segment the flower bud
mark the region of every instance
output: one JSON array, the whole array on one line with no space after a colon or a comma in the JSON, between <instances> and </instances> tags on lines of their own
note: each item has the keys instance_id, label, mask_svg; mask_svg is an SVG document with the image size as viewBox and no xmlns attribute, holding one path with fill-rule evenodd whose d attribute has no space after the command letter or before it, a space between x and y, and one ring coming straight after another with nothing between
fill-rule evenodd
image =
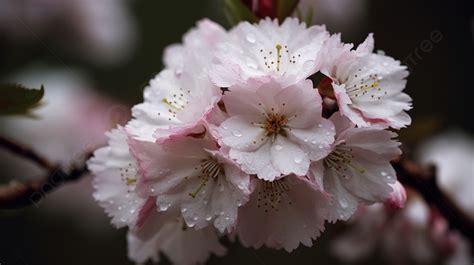
<instances>
[{"instance_id":1,"label":"flower bud","mask_svg":"<svg viewBox=\"0 0 474 265\"><path fill-rule=\"evenodd\" d=\"M395 209L399 209L404 208L407 197L406 191L402 184L398 181L396 181L396 183L389 185L391 186L393 190L389 198L386 202L387 205Z\"/></svg>"}]
</instances>

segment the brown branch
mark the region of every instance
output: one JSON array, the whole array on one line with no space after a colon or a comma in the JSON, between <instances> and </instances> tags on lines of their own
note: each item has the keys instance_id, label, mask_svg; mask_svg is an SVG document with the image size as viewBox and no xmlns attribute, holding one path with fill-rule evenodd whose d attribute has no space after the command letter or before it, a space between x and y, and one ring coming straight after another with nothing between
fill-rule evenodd
<instances>
[{"instance_id":1,"label":"brown branch","mask_svg":"<svg viewBox=\"0 0 474 265\"><path fill-rule=\"evenodd\" d=\"M49 171L53 171L55 168L54 164L47 159L37 153L31 149L16 143L8 139L1 136L0 137L0 146L6 149L35 163L39 166Z\"/></svg>"},{"instance_id":2,"label":"brown branch","mask_svg":"<svg viewBox=\"0 0 474 265\"><path fill-rule=\"evenodd\" d=\"M474 220L464 213L450 197L438 186L436 179L436 171L435 167L424 168L413 162L402 157L392 163L397 173L398 180L403 184L417 191L429 205L434 206L447 220L451 228L457 230L470 240L472 242L474 242Z\"/></svg>"},{"instance_id":3,"label":"brown branch","mask_svg":"<svg viewBox=\"0 0 474 265\"><path fill-rule=\"evenodd\" d=\"M76 180L85 175L88 171L86 165L76 166L67 171L60 166L51 162L34 151L10 140L0 137L0 146L14 153L34 162L47 171L47 175L39 179L28 180L23 182L12 181L8 184L0 186L0 209L14 209L24 207L28 205L39 203L48 194L64 184L64 183ZM85 158L90 157L91 153L87 151Z\"/></svg>"}]
</instances>

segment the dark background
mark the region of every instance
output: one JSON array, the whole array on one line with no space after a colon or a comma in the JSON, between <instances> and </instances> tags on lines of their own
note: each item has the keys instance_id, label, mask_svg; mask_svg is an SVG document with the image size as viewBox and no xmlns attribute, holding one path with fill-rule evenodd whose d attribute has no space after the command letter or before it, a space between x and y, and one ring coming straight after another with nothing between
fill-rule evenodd
<instances>
[{"instance_id":1,"label":"dark background","mask_svg":"<svg viewBox=\"0 0 474 265\"><path fill-rule=\"evenodd\" d=\"M367 16L348 32L342 32L343 40L347 42L361 43L369 32L375 32L375 47L404 62L411 69L406 92L413 97L414 108L410 113L414 121L412 127L401 131L402 141L413 148L418 141L449 128L459 128L472 134L474 130L471 105L474 78L473 67L473 30L474 26L472 1L457 1L425 0L382 1L372 0L369 5ZM126 62L116 67L103 67L95 66L68 54L59 52L53 54L32 36L31 41L22 43L10 43L0 40L0 79L22 69L31 62L40 61L53 66L70 65L86 70L92 77L95 85L105 95L131 106L141 101L143 87L162 67L162 51L165 46L180 41L182 35L195 24L196 20L207 17L229 27L222 14L222 1L150 1L133 1L130 6L137 19L140 39L135 54ZM112 229L104 215L99 228L83 229L84 224L92 220L86 215L56 215L53 210L46 214L42 211L43 205L15 211L0 211L0 265L21 264L130 264L126 257L125 231ZM212 258L209 264L258 264L262 265L279 264L336 264L335 259L327 252L327 244L331 239L331 235L338 232L339 227L328 226L328 230L315 244L313 248L301 247L291 254L282 251L245 249L231 243L228 255L223 258ZM329 29L333 34L341 29L329 24ZM375 256L370 263L379 264ZM49 197L43 203L48 204ZM3 166L0 160L0 171Z\"/></svg>"}]
</instances>

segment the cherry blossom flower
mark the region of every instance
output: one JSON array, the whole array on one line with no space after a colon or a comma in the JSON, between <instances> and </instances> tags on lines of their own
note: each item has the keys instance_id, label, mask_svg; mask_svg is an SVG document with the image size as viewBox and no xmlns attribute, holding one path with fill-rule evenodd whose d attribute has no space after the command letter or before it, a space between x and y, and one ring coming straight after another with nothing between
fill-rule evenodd
<instances>
[{"instance_id":1,"label":"cherry blossom flower","mask_svg":"<svg viewBox=\"0 0 474 265\"><path fill-rule=\"evenodd\" d=\"M231 230L235 224L237 217L237 208L248 200L249 188L249 176L240 170L234 162L219 152L214 142L208 139L198 139L190 137L176 137L160 144L134 140L130 141L130 147L139 164L140 172L145 177L138 182L138 193L144 196L157 196L157 202L160 211L164 211L173 206L180 206L182 214L188 226L198 229L202 228L213 222L215 227L222 232L227 229Z\"/></svg>"},{"instance_id":2,"label":"cherry blossom flower","mask_svg":"<svg viewBox=\"0 0 474 265\"><path fill-rule=\"evenodd\" d=\"M111 222L118 228L126 226L132 227L136 225L138 220L140 208L145 204L145 199L139 198L135 192L135 187L139 176L137 172L136 164L129 152L129 148L127 142L127 134L123 128L119 127L106 134L109 138L108 146L100 148L94 152L94 156L88 161L88 167L95 176L93 180L93 184L95 191L93 195L95 199L99 204L111 218Z\"/></svg>"},{"instance_id":3,"label":"cherry blossom flower","mask_svg":"<svg viewBox=\"0 0 474 265\"><path fill-rule=\"evenodd\" d=\"M211 83L207 75L212 58L212 52L217 42L225 36L225 31L218 25L208 20L201 20L196 29L192 29L184 38L184 44L175 44L168 47L165 52L165 64L172 68L167 68L158 74L144 90L144 102L133 107L132 114L134 118L127 126L127 131L136 138L141 140L154 141L158 139L162 140L172 135L203 132L206 119L222 96L219 88Z\"/></svg>"},{"instance_id":4,"label":"cherry blossom flower","mask_svg":"<svg viewBox=\"0 0 474 265\"><path fill-rule=\"evenodd\" d=\"M218 44L215 54L217 62L210 72L210 76L214 83L221 87L229 87L238 83L244 83L251 79L260 79L265 80L271 77L276 79L283 85L291 85L308 77L319 70L318 54L324 41L329 37L323 26L314 26L307 28L305 24L294 18L287 18L280 26L277 20L267 18L261 20L259 24L254 25L246 22L242 22L230 31L226 40Z\"/></svg>"},{"instance_id":5,"label":"cherry blossom flower","mask_svg":"<svg viewBox=\"0 0 474 265\"><path fill-rule=\"evenodd\" d=\"M214 49L219 42L225 40L227 33L220 25L208 19L204 19L197 22L197 27L192 29L185 34L183 38L183 44L172 44L165 48L163 59L165 66L175 70L179 73L185 66L188 62L185 61L186 54L192 53L196 56L199 56L201 67L206 67L210 66L213 56Z\"/></svg>"},{"instance_id":6,"label":"cherry blossom flower","mask_svg":"<svg viewBox=\"0 0 474 265\"><path fill-rule=\"evenodd\" d=\"M290 252L298 247L300 243L308 247L312 246L312 240L316 239L324 229L324 222L327 215L329 204L328 196L316 185L304 177L299 177L294 175L290 175L273 181L268 181L257 179L253 179L252 186L253 191L248 203L239 209L239 218L236 231L243 245L259 248L263 245L273 248L279 249L283 248L287 251Z\"/></svg>"},{"instance_id":7,"label":"cherry blossom flower","mask_svg":"<svg viewBox=\"0 0 474 265\"><path fill-rule=\"evenodd\" d=\"M403 210L395 210L380 204L360 208L356 214L349 221L350 227L334 240L331 247L332 252L340 259L350 263L361 260L376 252L385 263L394 265L403 264L425 264L466 265L470 264L470 249L467 240L462 239L457 232L449 231L446 221L433 211L418 197L412 196Z\"/></svg>"},{"instance_id":8,"label":"cherry blossom flower","mask_svg":"<svg viewBox=\"0 0 474 265\"><path fill-rule=\"evenodd\" d=\"M168 69L164 70L150 82L150 86L145 89L144 95L145 101L135 106L132 110L132 114L136 119L131 121L127 127L127 131L139 139L152 141L156 139L163 140L173 135L195 133L204 131L203 123L208 115L216 105L221 96L221 91L216 86L212 85L207 77L198 72L199 64L194 64L183 70L182 74L178 75L172 70ZM193 59L189 58L191 60L186 63L192 63Z\"/></svg>"},{"instance_id":9,"label":"cherry blossom flower","mask_svg":"<svg viewBox=\"0 0 474 265\"><path fill-rule=\"evenodd\" d=\"M346 116L356 125L365 127L374 124L382 124L398 129L407 126L412 122L406 111L411 109L411 98L401 91L405 88L407 73L406 66L401 66L399 61L385 55L373 53L373 38L370 34L365 41L354 50L350 50L352 45L342 43L339 35L333 35L325 44L321 53L324 57L321 72L331 79L335 97L342 114Z\"/></svg>"},{"instance_id":10,"label":"cherry blossom flower","mask_svg":"<svg viewBox=\"0 0 474 265\"><path fill-rule=\"evenodd\" d=\"M223 98L229 118L222 123L219 128L219 140L221 144L230 148L229 156L237 161L241 166L243 170L250 174L256 174L259 178L271 181L281 176L293 173L303 177L308 171L310 160L318 160L326 156L330 151L330 146L334 139L334 128L332 123L321 117L321 99L318 93L313 88L311 80L306 80L285 88L280 87L280 84L274 81L261 85L255 91L254 86L246 87L233 86Z\"/></svg>"},{"instance_id":11,"label":"cherry blossom flower","mask_svg":"<svg viewBox=\"0 0 474 265\"><path fill-rule=\"evenodd\" d=\"M377 202L383 202L390 198L392 190L391 185L396 183L396 175L390 161L401 154L398 142L392 139L397 135L392 132L378 128L358 128L347 119L336 112L330 119L336 127L336 139L332 146L332 152L322 160L312 163L310 171L310 178L323 187L325 191L332 195L332 202L333 210L328 220L333 221L340 219L347 220L355 211L360 203L371 204Z\"/></svg>"},{"instance_id":12,"label":"cherry blossom flower","mask_svg":"<svg viewBox=\"0 0 474 265\"><path fill-rule=\"evenodd\" d=\"M227 250L219 243L219 239L213 227L208 227L198 230L188 227L180 216L179 209L171 209L166 212L158 212L154 204L143 226L140 229L130 230L127 236L128 246L128 255L130 259L141 264L150 259L157 263L161 252L174 264L187 265L202 264L213 254L219 256L223 256Z\"/></svg>"}]
</instances>

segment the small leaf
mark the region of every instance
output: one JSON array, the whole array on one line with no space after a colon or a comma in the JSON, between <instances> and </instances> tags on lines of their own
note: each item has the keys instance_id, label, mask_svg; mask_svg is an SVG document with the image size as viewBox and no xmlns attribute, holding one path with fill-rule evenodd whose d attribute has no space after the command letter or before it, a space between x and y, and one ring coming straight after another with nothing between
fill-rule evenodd
<instances>
[{"instance_id":1,"label":"small leaf","mask_svg":"<svg viewBox=\"0 0 474 265\"><path fill-rule=\"evenodd\" d=\"M247 21L253 23L257 22L258 18L239 0L225 0L224 12L229 22L232 26L242 21Z\"/></svg>"},{"instance_id":2,"label":"small leaf","mask_svg":"<svg viewBox=\"0 0 474 265\"><path fill-rule=\"evenodd\" d=\"M283 22L287 17L291 16L297 6L299 2L299 0L278 0L277 5L277 16L280 22Z\"/></svg>"},{"instance_id":3,"label":"small leaf","mask_svg":"<svg viewBox=\"0 0 474 265\"><path fill-rule=\"evenodd\" d=\"M30 89L18 84L0 84L0 115L31 115L32 110L40 105L40 102L44 95L44 88L42 85L40 89Z\"/></svg>"}]
</instances>

